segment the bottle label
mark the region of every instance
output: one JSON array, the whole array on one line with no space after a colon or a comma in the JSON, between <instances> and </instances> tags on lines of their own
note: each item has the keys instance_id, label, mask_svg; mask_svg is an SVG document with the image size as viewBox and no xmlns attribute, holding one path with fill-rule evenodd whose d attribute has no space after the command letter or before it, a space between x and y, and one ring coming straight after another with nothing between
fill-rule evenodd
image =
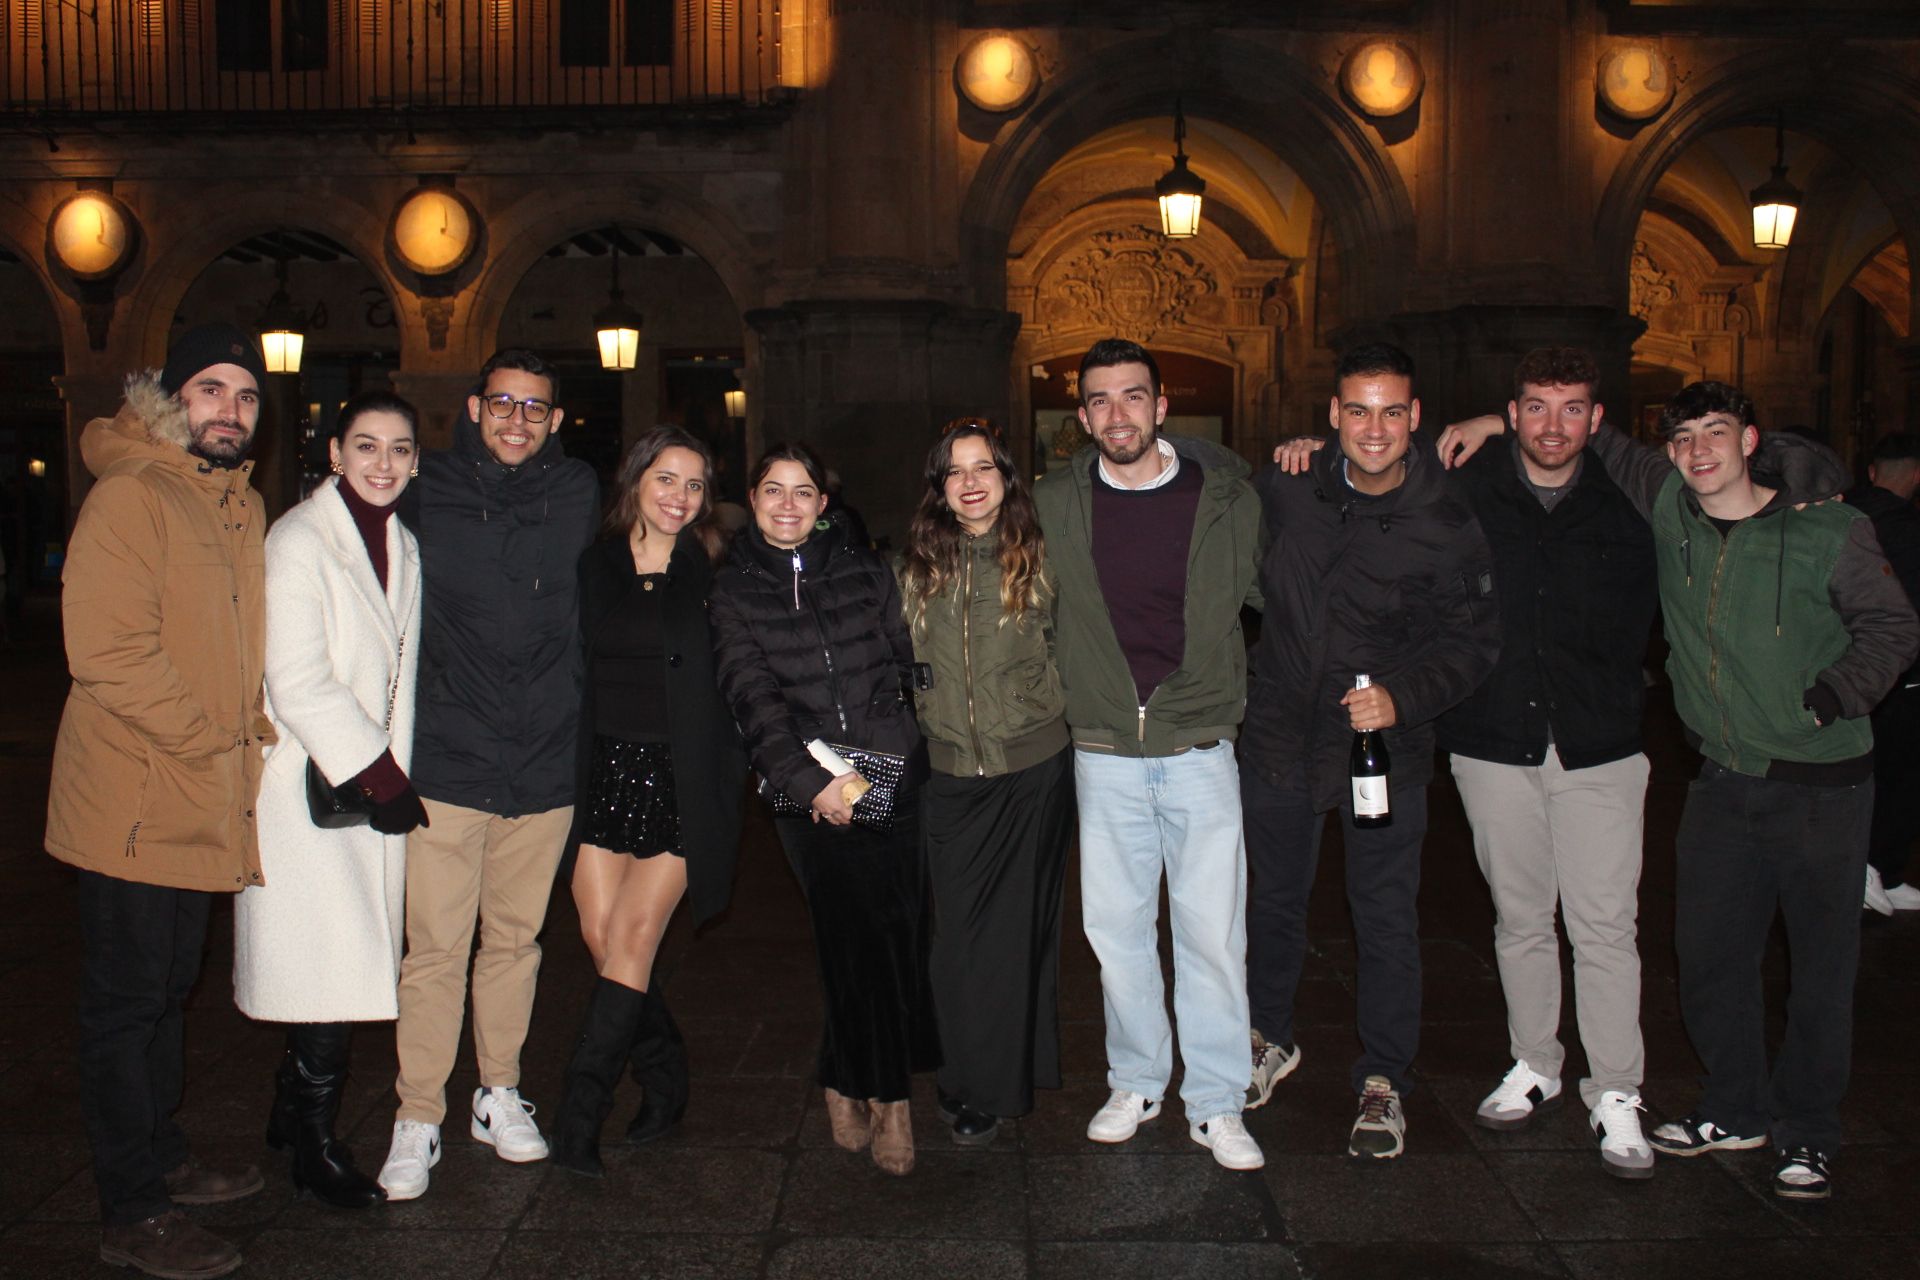
<instances>
[{"instance_id":1,"label":"bottle label","mask_svg":"<svg viewBox=\"0 0 1920 1280\"><path fill-rule=\"evenodd\" d=\"M1356 817L1379 817L1389 814L1388 779L1383 776L1351 777L1353 808Z\"/></svg>"}]
</instances>

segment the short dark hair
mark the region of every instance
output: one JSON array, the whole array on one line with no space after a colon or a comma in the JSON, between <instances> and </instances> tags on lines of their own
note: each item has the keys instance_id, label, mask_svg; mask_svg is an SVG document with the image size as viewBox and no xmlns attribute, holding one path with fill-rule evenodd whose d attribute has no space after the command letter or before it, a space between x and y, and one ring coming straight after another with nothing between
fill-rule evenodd
<instances>
[{"instance_id":1,"label":"short dark hair","mask_svg":"<svg viewBox=\"0 0 1920 1280\"><path fill-rule=\"evenodd\" d=\"M1540 347L1527 352L1516 365L1513 375L1513 398L1516 402L1523 396L1526 385L1545 386L1587 386L1590 398L1597 398L1600 386L1600 370L1592 354L1585 349L1570 347Z\"/></svg>"},{"instance_id":2,"label":"short dark hair","mask_svg":"<svg viewBox=\"0 0 1920 1280\"><path fill-rule=\"evenodd\" d=\"M1386 374L1414 379L1416 366L1413 358L1403 349L1386 342L1372 342L1353 347L1342 354L1335 368L1335 387L1349 377Z\"/></svg>"},{"instance_id":3,"label":"short dark hair","mask_svg":"<svg viewBox=\"0 0 1920 1280\"><path fill-rule=\"evenodd\" d=\"M524 348L504 348L495 352L481 367L473 395L484 396L487 382L492 372L501 369L520 371L546 379L550 385L550 401L555 404L559 403L560 383L557 372L551 364L534 351Z\"/></svg>"},{"instance_id":4,"label":"short dark hair","mask_svg":"<svg viewBox=\"0 0 1920 1280\"><path fill-rule=\"evenodd\" d=\"M815 453L802 443L795 441L784 441L771 444L759 458L751 473L749 491L756 490L774 463L785 461L794 462L801 466L820 493L826 493L826 468Z\"/></svg>"},{"instance_id":5,"label":"short dark hair","mask_svg":"<svg viewBox=\"0 0 1920 1280\"><path fill-rule=\"evenodd\" d=\"M1894 432L1880 438L1876 443L1872 452L1871 461L1876 464L1903 462L1920 462L1920 435L1912 432Z\"/></svg>"},{"instance_id":6,"label":"short dark hair","mask_svg":"<svg viewBox=\"0 0 1920 1280\"><path fill-rule=\"evenodd\" d=\"M1161 375L1156 360L1142 345L1116 336L1097 341L1083 356L1079 368L1080 399L1085 400L1085 377L1091 369L1112 367L1132 363L1144 364L1149 370L1152 392L1156 398L1161 394Z\"/></svg>"},{"instance_id":7,"label":"short dark hair","mask_svg":"<svg viewBox=\"0 0 1920 1280\"><path fill-rule=\"evenodd\" d=\"M359 393L343 404L336 417L327 438L336 441L343 441L348 430L358 417L371 412L386 412L396 414L404 418L417 440L419 432L417 409L407 400L387 389L376 389Z\"/></svg>"},{"instance_id":8,"label":"short dark hair","mask_svg":"<svg viewBox=\"0 0 1920 1280\"><path fill-rule=\"evenodd\" d=\"M1659 432L1664 437L1671 436L1682 424L1717 413L1725 413L1736 418L1742 427L1755 425L1752 399L1732 386L1722 382L1708 380L1688 384L1668 400L1661 410Z\"/></svg>"}]
</instances>

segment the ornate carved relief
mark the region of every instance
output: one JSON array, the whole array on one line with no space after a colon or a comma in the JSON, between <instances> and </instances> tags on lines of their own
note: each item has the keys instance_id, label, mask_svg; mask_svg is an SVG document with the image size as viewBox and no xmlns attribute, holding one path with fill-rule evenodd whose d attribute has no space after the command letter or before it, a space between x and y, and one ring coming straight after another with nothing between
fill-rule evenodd
<instances>
[{"instance_id":1,"label":"ornate carved relief","mask_svg":"<svg viewBox=\"0 0 1920 1280\"><path fill-rule=\"evenodd\" d=\"M1178 324L1219 325L1225 318L1226 302L1213 269L1190 252L1169 242L1158 230L1138 224L1121 229L1097 231L1088 236L1088 248L1058 259L1037 288L1037 316L1043 324L1091 325L1143 344L1150 342L1163 326Z\"/></svg>"},{"instance_id":2,"label":"ornate carved relief","mask_svg":"<svg viewBox=\"0 0 1920 1280\"><path fill-rule=\"evenodd\" d=\"M1665 272L1651 257L1646 241L1635 241L1630 266L1631 311L1637 318L1648 320L1656 308L1664 307L1678 299L1678 289L1675 277Z\"/></svg>"}]
</instances>

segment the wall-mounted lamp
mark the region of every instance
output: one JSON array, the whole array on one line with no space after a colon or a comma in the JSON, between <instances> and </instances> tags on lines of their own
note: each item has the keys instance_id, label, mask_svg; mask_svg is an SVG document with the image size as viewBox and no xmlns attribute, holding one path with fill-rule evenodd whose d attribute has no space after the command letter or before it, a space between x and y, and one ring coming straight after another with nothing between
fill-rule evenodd
<instances>
[{"instance_id":1,"label":"wall-mounted lamp","mask_svg":"<svg viewBox=\"0 0 1920 1280\"><path fill-rule=\"evenodd\" d=\"M1172 168L1154 184L1160 209L1163 234L1169 238L1190 238L1197 235L1206 183L1189 170L1183 147L1185 130L1184 117L1180 103L1176 99L1175 130L1176 150Z\"/></svg>"},{"instance_id":2,"label":"wall-mounted lamp","mask_svg":"<svg viewBox=\"0 0 1920 1280\"><path fill-rule=\"evenodd\" d=\"M736 387L723 392L725 416L729 419L744 419L746 415L746 394L744 390Z\"/></svg>"},{"instance_id":3,"label":"wall-mounted lamp","mask_svg":"<svg viewBox=\"0 0 1920 1280\"><path fill-rule=\"evenodd\" d=\"M278 259L276 267L277 288L260 316L261 348L265 367L269 373L297 374L301 371L307 317L292 305L287 289L288 266L286 258Z\"/></svg>"},{"instance_id":4,"label":"wall-mounted lamp","mask_svg":"<svg viewBox=\"0 0 1920 1280\"><path fill-rule=\"evenodd\" d=\"M636 367L638 346L643 322L643 315L624 301L619 285L619 246L610 239L612 274L609 302L595 314L594 320L602 367L611 371L630 371Z\"/></svg>"},{"instance_id":5,"label":"wall-mounted lamp","mask_svg":"<svg viewBox=\"0 0 1920 1280\"><path fill-rule=\"evenodd\" d=\"M1788 248L1804 193L1786 178L1787 168L1784 161L1784 114L1776 120L1776 159L1769 179L1750 192L1753 217L1753 239L1756 249L1783 250Z\"/></svg>"}]
</instances>

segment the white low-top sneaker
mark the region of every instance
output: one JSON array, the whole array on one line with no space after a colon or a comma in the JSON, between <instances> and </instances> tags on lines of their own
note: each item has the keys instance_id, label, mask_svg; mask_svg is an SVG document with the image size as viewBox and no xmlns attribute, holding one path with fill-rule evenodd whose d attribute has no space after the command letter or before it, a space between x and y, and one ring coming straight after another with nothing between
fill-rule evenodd
<instances>
[{"instance_id":1,"label":"white low-top sneaker","mask_svg":"<svg viewBox=\"0 0 1920 1280\"><path fill-rule=\"evenodd\" d=\"M1295 1045L1275 1045L1268 1042L1258 1030L1251 1032L1251 1050L1250 1097L1246 1104L1246 1110L1256 1109L1269 1101L1277 1083L1295 1070L1301 1062L1303 1052Z\"/></svg>"},{"instance_id":2,"label":"white low-top sneaker","mask_svg":"<svg viewBox=\"0 0 1920 1280\"><path fill-rule=\"evenodd\" d=\"M471 1134L475 1139L492 1146L502 1159L518 1164L546 1159L550 1149L532 1119L535 1107L521 1098L516 1088L483 1087L475 1090L472 1106Z\"/></svg>"},{"instance_id":3,"label":"white low-top sneaker","mask_svg":"<svg viewBox=\"0 0 1920 1280\"><path fill-rule=\"evenodd\" d=\"M1920 910L1920 888L1910 883L1904 883L1894 887L1884 889L1888 901L1897 911L1911 911Z\"/></svg>"},{"instance_id":4,"label":"white low-top sneaker","mask_svg":"<svg viewBox=\"0 0 1920 1280\"><path fill-rule=\"evenodd\" d=\"M1537 1114L1557 1107L1563 1098L1560 1079L1547 1077L1535 1072L1523 1058L1516 1062L1499 1085L1481 1103L1476 1112L1475 1123L1483 1127L1496 1130L1513 1130L1525 1127Z\"/></svg>"},{"instance_id":5,"label":"white low-top sneaker","mask_svg":"<svg viewBox=\"0 0 1920 1280\"><path fill-rule=\"evenodd\" d=\"M1113 1090L1109 1099L1096 1113L1088 1125L1087 1136L1090 1140L1110 1144L1125 1142L1134 1136L1140 1124L1160 1115L1161 1102L1126 1090Z\"/></svg>"},{"instance_id":6,"label":"white low-top sneaker","mask_svg":"<svg viewBox=\"0 0 1920 1280\"><path fill-rule=\"evenodd\" d=\"M1225 1113L1191 1125L1189 1131L1192 1140L1210 1149L1216 1162L1224 1168L1237 1171L1257 1170L1264 1166L1264 1156L1256 1141L1246 1130L1241 1115L1234 1113Z\"/></svg>"},{"instance_id":7,"label":"white low-top sneaker","mask_svg":"<svg viewBox=\"0 0 1920 1280\"><path fill-rule=\"evenodd\" d=\"M1595 1134L1606 1171L1617 1177L1632 1179L1651 1178L1654 1172L1653 1150L1644 1135L1639 1115L1642 1109L1640 1095L1607 1090L1590 1112L1590 1124Z\"/></svg>"},{"instance_id":8,"label":"white low-top sneaker","mask_svg":"<svg viewBox=\"0 0 1920 1280\"><path fill-rule=\"evenodd\" d=\"M390 1202L409 1200L420 1196L429 1185L429 1172L441 1159L440 1125L399 1118L394 1125L389 1153L377 1179Z\"/></svg>"},{"instance_id":9,"label":"white low-top sneaker","mask_svg":"<svg viewBox=\"0 0 1920 1280\"><path fill-rule=\"evenodd\" d=\"M1893 916L1895 907L1884 885L1881 874L1876 867L1870 865L1866 868L1863 907L1885 916Z\"/></svg>"}]
</instances>

